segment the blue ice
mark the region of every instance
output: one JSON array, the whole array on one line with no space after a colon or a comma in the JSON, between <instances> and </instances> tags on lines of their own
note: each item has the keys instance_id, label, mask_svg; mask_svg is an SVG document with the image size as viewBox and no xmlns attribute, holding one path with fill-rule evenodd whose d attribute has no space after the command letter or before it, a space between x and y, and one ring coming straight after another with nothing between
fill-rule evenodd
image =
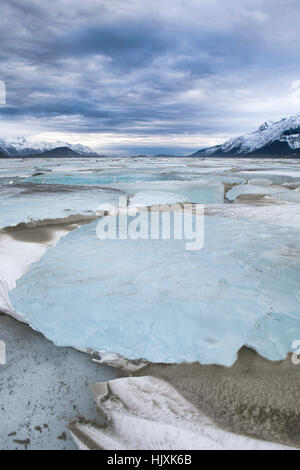
<instances>
[{"instance_id":1,"label":"blue ice","mask_svg":"<svg viewBox=\"0 0 300 470\"><path fill-rule=\"evenodd\" d=\"M41 261L32 266L28 274L18 281L16 289L10 292L10 297L14 308L23 315L32 326L58 345L71 346L117 353L129 359L145 358L157 362L199 361L203 363L232 364L240 347L247 344L256 348L265 357L275 360L283 358L290 349L293 341L300 339L299 270L300 245L296 230L273 226L248 220L233 219L220 216L205 216L205 247L199 251L186 251L184 240L99 240L96 235L97 221L82 227L61 240L57 246L49 249Z\"/></svg>"}]
</instances>

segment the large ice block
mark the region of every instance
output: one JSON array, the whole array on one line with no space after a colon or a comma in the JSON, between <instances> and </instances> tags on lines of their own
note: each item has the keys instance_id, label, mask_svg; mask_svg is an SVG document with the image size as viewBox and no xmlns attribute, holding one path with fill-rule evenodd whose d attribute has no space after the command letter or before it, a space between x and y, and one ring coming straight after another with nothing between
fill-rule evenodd
<instances>
[{"instance_id":1,"label":"large ice block","mask_svg":"<svg viewBox=\"0 0 300 470\"><path fill-rule=\"evenodd\" d=\"M224 184L220 181L210 180L205 178L205 179L189 181L155 181L147 182L125 183L120 183L111 185L109 187L123 191L129 195L134 193L134 195L140 192L145 193L153 193L157 192L160 194L164 192L167 193L176 194L182 198L178 198L178 202L185 201L195 203L224 203Z\"/></svg>"},{"instance_id":2,"label":"large ice block","mask_svg":"<svg viewBox=\"0 0 300 470\"><path fill-rule=\"evenodd\" d=\"M247 195L245 196L254 195L265 195L273 199L274 201L290 203L295 203L300 204L300 192L294 190L283 188L276 186L262 186L250 184L244 185L237 185L227 192L226 196L229 200L233 201L240 196Z\"/></svg>"},{"instance_id":3,"label":"large ice block","mask_svg":"<svg viewBox=\"0 0 300 470\"><path fill-rule=\"evenodd\" d=\"M50 219L65 218L71 215L90 215L97 212L99 206L105 207L105 204L118 206L122 193L118 191L109 189L93 188L88 190L84 188L47 187L47 185L33 186L24 185L23 187L13 186L8 186L0 187L0 228L17 225L23 222L35 221L39 220Z\"/></svg>"},{"instance_id":4,"label":"large ice block","mask_svg":"<svg viewBox=\"0 0 300 470\"><path fill-rule=\"evenodd\" d=\"M290 350L292 341L300 338L299 275L299 263L300 243L297 230L253 221L219 216L206 216L205 221L205 247L199 251L185 251L185 240L99 240L96 235L97 221L71 233L55 247L48 250L41 262L32 266L29 273L22 278L10 295L13 307L26 318L31 325L57 344L118 353L129 359L145 358L157 362L199 361L205 363L232 364L240 347L245 344L253 345L263 355L271 359L281 359Z\"/></svg>"}]
</instances>

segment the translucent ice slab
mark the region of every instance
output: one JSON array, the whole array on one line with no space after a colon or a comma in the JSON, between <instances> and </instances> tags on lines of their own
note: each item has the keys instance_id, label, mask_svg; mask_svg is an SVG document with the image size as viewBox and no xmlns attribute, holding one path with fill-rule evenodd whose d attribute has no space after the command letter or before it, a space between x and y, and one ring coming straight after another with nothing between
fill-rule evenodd
<instances>
[{"instance_id":1,"label":"translucent ice slab","mask_svg":"<svg viewBox=\"0 0 300 470\"><path fill-rule=\"evenodd\" d=\"M291 228L296 229L295 233L296 241L298 240L300 227L300 204L285 204L261 206L242 204L224 204L222 205L215 205L209 208L207 208L208 212L232 218L243 218L272 225L276 225L280 227ZM284 240L281 241L284 245Z\"/></svg>"},{"instance_id":2,"label":"translucent ice slab","mask_svg":"<svg viewBox=\"0 0 300 470\"><path fill-rule=\"evenodd\" d=\"M155 205L170 204L183 203L187 202L187 198L181 195L167 192L153 191L146 192L138 192L132 199L130 203L130 207L142 207Z\"/></svg>"},{"instance_id":3,"label":"translucent ice slab","mask_svg":"<svg viewBox=\"0 0 300 470\"><path fill-rule=\"evenodd\" d=\"M129 194L135 194L141 191L163 191L180 194L184 200L197 203L216 203L224 201L224 187L223 182L242 182L242 180L234 177L222 177L204 178L199 180L195 179L195 175L191 178L191 174L165 172L157 170L156 174L152 172L122 171L89 172L85 171L62 174L57 172L51 173L45 173L41 175L28 178L24 181L37 184L76 185L89 185L114 188ZM181 180L188 179L185 181Z\"/></svg>"},{"instance_id":4,"label":"translucent ice slab","mask_svg":"<svg viewBox=\"0 0 300 470\"><path fill-rule=\"evenodd\" d=\"M56 247L48 250L41 262L31 267L30 272L17 282L17 288L9 293L13 307L27 319L31 325L57 344L118 353L129 359L145 358L157 362L199 361L205 363L232 364L240 347L245 344L253 345L263 355L271 359L283 358L294 340L300 339L299 273L300 247L298 231L252 221L213 216L205 218L205 247L199 251L185 251L185 241L169 240L99 240L96 236L97 222L84 226L63 239Z\"/></svg>"},{"instance_id":5,"label":"translucent ice slab","mask_svg":"<svg viewBox=\"0 0 300 470\"><path fill-rule=\"evenodd\" d=\"M47 186L37 187L5 187L0 188L0 228L17 225L18 223L48 219L64 218L73 215L89 215L96 212L98 207L105 204L118 205L119 198L121 194L117 191L112 190L94 189L89 190L72 188L67 189L54 187L48 190Z\"/></svg>"},{"instance_id":6,"label":"translucent ice slab","mask_svg":"<svg viewBox=\"0 0 300 470\"><path fill-rule=\"evenodd\" d=\"M299 168L284 170L284 167L280 170L261 171L257 168L255 171L249 172L245 172L235 173L236 177L242 177L247 180L255 179L260 178L264 180L270 180L273 184L280 185L287 183L296 182L300 182Z\"/></svg>"},{"instance_id":7,"label":"translucent ice slab","mask_svg":"<svg viewBox=\"0 0 300 470\"><path fill-rule=\"evenodd\" d=\"M300 204L300 192L298 191L272 186L261 186L250 184L244 185L237 185L227 192L226 196L229 200L234 201L238 197L242 195L268 195L273 199L279 202L296 203Z\"/></svg>"},{"instance_id":8,"label":"translucent ice slab","mask_svg":"<svg viewBox=\"0 0 300 470\"><path fill-rule=\"evenodd\" d=\"M17 179L27 177L35 173L34 164L33 160L29 159L14 159L10 160L6 159L0 159L0 178L5 177L12 179L17 178Z\"/></svg>"},{"instance_id":9,"label":"translucent ice slab","mask_svg":"<svg viewBox=\"0 0 300 470\"><path fill-rule=\"evenodd\" d=\"M48 184L81 185L104 185L122 182L129 182L152 181L157 180L162 181L176 179L176 177L171 175L158 174L147 172L132 172L108 171L101 173L84 171L86 172L71 172L66 174L54 173L46 173L42 175L29 178L25 181L37 184Z\"/></svg>"},{"instance_id":10,"label":"translucent ice slab","mask_svg":"<svg viewBox=\"0 0 300 470\"><path fill-rule=\"evenodd\" d=\"M180 195L184 201L196 203L224 203L224 185L219 181L203 179L198 181L155 181L147 182L125 183L121 183L110 185L111 188L118 189L128 194L136 194L140 192L153 193L156 191L160 193L165 192ZM179 198L177 202L181 202Z\"/></svg>"}]
</instances>

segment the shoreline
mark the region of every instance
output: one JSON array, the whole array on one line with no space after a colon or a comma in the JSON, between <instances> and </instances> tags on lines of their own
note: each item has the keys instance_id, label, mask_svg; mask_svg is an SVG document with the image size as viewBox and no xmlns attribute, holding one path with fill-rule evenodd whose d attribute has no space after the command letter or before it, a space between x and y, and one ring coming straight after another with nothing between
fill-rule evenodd
<instances>
[{"instance_id":1,"label":"shoreline","mask_svg":"<svg viewBox=\"0 0 300 470\"><path fill-rule=\"evenodd\" d=\"M231 368L213 365L187 364L171 365L146 363L142 369L128 372L93 360L92 355L69 348L56 346L29 326L6 315L0 315L1 337L7 343L7 365L2 367L0 386L4 409L0 432L3 437L3 446L8 449L39 449L76 449L75 445L70 438L68 428L80 448L90 440L90 433L94 436L93 447L97 433L96 448L109 449L108 442L114 442L113 450L124 447L129 450L142 449L177 449L179 444L177 436L181 436L182 449L194 448L285 450L300 446L297 431L289 435L290 412L299 413L300 407L297 395L300 381L300 368L296 382L294 372L298 370L289 360L274 363L262 358L254 351L244 348L240 351L237 363ZM265 407L270 391L268 371L283 386L284 396L276 386L275 408L264 417L261 412L269 409ZM294 403L299 409L283 405L289 380L294 382L294 388L288 392L289 404ZM155 433L163 443L159 444L154 437ZM249 383L253 381L253 386L248 390ZM130 424L136 419L134 429ZM143 434L139 428L138 423L143 427ZM143 436L142 443L138 436Z\"/></svg>"}]
</instances>

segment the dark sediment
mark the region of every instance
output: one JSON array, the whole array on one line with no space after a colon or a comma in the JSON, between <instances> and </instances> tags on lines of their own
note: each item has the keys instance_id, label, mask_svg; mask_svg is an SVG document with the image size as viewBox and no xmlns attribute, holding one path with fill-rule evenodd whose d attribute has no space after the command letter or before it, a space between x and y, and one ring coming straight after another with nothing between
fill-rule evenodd
<instances>
[{"instance_id":1,"label":"dark sediment","mask_svg":"<svg viewBox=\"0 0 300 470\"><path fill-rule=\"evenodd\" d=\"M175 387L181 394L204 414L209 417L218 425L225 430L291 446L300 447L300 366L293 365L290 354L286 360L278 362L272 362L259 356L256 352L245 347L240 350L237 362L230 368L212 365L188 364L173 365L153 364L134 374L140 376L153 376L165 380Z\"/></svg>"}]
</instances>

